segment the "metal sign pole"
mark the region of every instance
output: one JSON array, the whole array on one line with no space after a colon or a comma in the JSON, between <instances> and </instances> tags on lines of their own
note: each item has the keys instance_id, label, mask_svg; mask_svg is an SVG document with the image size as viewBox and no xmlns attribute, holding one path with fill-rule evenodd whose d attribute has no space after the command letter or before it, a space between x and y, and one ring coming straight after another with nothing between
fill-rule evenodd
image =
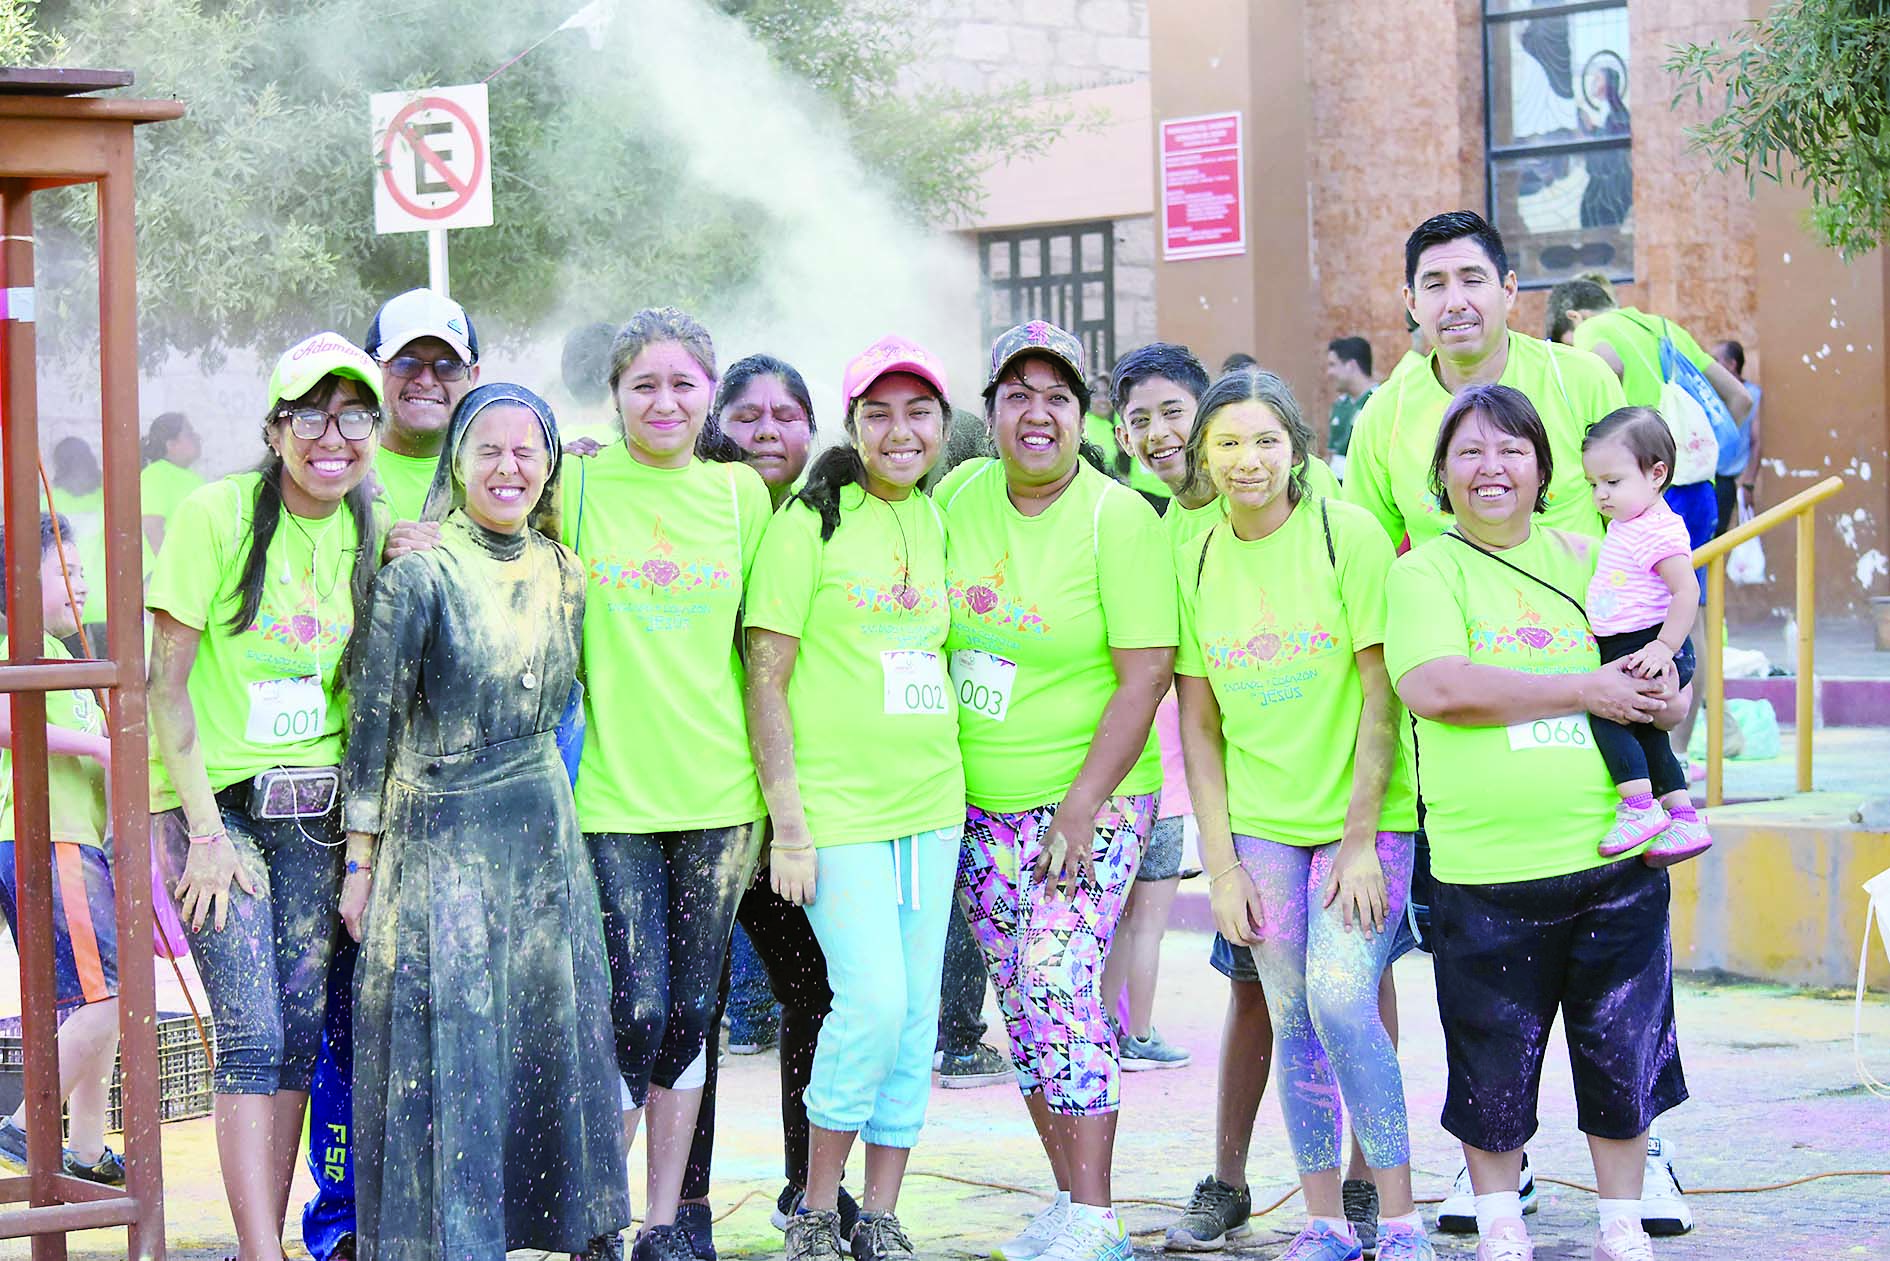
<instances>
[{"instance_id":1,"label":"metal sign pole","mask_svg":"<svg viewBox=\"0 0 1890 1261\"><path fill-rule=\"evenodd\" d=\"M447 239L448 229L436 227L427 230L429 263L429 287L442 296L449 296L449 268Z\"/></svg>"}]
</instances>

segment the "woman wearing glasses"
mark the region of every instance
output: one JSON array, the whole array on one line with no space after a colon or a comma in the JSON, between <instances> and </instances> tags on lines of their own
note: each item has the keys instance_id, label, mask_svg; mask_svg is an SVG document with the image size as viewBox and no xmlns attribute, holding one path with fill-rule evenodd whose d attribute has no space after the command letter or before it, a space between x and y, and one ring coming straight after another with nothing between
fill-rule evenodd
<instances>
[{"instance_id":1,"label":"woman wearing glasses","mask_svg":"<svg viewBox=\"0 0 1890 1261\"><path fill-rule=\"evenodd\" d=\"M343 872L335 803L344 739L343 659L382 551L367 480L380 422L381 375L375 362L337 333L321 333L288 350L275 367L261 433L270 451L257 469L202 486L176 509L145 601L155 620L150 680L152 835L215 1017L218 1043L214 1078L216 1131L225 1187L244 1261L280 1261L284 1216L322 1024L326 980Z\"/></svg>"}]
</instances>

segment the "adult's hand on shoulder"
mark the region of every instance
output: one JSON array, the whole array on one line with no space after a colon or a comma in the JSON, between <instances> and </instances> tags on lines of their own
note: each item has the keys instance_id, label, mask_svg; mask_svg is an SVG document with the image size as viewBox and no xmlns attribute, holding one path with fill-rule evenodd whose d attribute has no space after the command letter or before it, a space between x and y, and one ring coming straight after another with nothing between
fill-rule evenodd
<instances>
[{"instance_id":1,"label":"adult's hand on shoulder","mask_svg":"<svg viewBox=\"0 0 1890 1261\"><path fill-rule=\"evenodd\" d=\"M390 562L409 553L427 551L438 545L441 537L441 525L436 522L400 521L390 527L384 547L383 562Z\"/></svg>"},{"instance_id":2,"label":"adult's hand on shoulder","mask_svg":"<svg viewBox=\"0 0 1890 1261\"><path fill-rule=\"evenodd\" d=\"M601 444L591 437L579 437L566 441L563 445L563 451L566 455L582 457L590 457L595 455L602 449Z\"/></svg>"}]
</instances>

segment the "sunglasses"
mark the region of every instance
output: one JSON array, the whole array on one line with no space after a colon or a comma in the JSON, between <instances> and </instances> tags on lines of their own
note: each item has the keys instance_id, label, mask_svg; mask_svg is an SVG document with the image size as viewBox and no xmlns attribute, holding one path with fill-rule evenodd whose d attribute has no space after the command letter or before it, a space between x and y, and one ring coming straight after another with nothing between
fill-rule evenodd
<instances>
[{"instance_id":1,"label":"sunglasses","mask_svg":"<svg viewBox=\"0 0 1890 1261\"><path fill-rule=\"evenodd\" d=\"M394 376L404 380L416 379L424 369L431 368L436 379L442 382L458 381L467 375L470 370L469 365L455 357L447 357L431 360L409 355L400 355L384 361L383 367Z\"/></svg>"},{"instance_id":2,"label":"sunglasses","mask_svg":"<svg viewBox=\"0 0 1890 1261\"><path fill-rule=\"evenodd\" d=\"M287 420L295 437L305 440L317 440L325 436L331 422L335 424L343 440L356 441L368 438L381 418L378 409L363 405L344 406L337 414L317 408L285 408L277 411L277 420Z\"/></svg>"}]
</instances>

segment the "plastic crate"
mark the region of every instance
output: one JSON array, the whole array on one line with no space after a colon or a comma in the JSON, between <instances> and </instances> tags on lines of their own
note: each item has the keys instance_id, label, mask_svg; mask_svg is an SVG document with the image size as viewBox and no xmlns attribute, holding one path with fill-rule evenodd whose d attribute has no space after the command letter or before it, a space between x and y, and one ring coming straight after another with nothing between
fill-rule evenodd
<instances>
[{"instance_id":1,"label":"plastic crate","mask_svg":"<svg viewBox=\"0 0 1890 1261\"><path fill-rule=\"evenodd\" d=\"M192 1016L166 1013L158 1018L157 1033L160 1121L170 1121L210 1115L213 1103L210 1068ZM0 1115L11 1114L23 1096L23 1050L19 1017L0 1019ZM120 1063L115 1063L108 1096L106 1126L109 1132L122 1133L122 1096ZM214 1039L214 1023L205 1021L206 1032Z\"/></svg>"}]
</instances>

